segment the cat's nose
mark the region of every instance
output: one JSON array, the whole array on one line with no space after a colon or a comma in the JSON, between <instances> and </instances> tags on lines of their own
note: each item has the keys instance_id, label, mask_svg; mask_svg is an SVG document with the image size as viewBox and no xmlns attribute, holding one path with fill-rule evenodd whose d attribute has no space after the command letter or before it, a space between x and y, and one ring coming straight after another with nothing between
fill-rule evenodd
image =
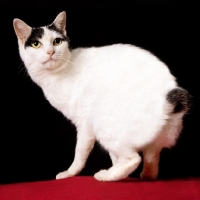
<instances>
[{"instance_id":1,"label":"cat's nose","mask_svg":"<svg viewBox=\"0 0 200 200\"><path fill-rule=\"evenodd\" d=\"M54 50L50 50L46 52L48 53L46 54L49 54L51 56L56 52Z\"/></svg>"}]
</instances>

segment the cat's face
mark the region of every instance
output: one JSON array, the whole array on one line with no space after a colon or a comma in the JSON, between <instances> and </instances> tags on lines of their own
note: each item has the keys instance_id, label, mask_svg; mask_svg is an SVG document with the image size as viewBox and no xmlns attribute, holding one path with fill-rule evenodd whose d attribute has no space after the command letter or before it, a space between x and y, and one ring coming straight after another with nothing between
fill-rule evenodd
<instances>
[{"instance_id":1,"label":"cat's face","mask_svg":"<svg viewBox=\"0 0 200 200\"><path fill-rule=\"evenodd\" d=\"M66 20L66 16L65 12L61 12L56 18L52 24L48 26L36 28L33 28L29 26L21 20L17 19L14 20L14 28L18 39L19 49L20 55L26 66L29 72L32 71L47 70L51 71L56 70L56 71L65 66L65 63L69 62L70 56L71 55L68 46L68 39L66 35L65 26Z\"/></svg>"}]
</instances>

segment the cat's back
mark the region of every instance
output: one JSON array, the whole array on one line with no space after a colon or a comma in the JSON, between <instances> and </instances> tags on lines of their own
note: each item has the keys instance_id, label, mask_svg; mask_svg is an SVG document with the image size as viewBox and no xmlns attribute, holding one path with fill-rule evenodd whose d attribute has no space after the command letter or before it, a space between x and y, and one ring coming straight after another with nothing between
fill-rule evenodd
<instances>
[{"instance_id":1,"label":"cat's back","mask_svg":"<svg viewBox=\"0 0 200 200\"><path fill-rule=\"evenodd\" d=\"M168 67L155 56L148 51L139 47L133 45L127 44L115 44L111 45L99 47L81 48L79 48L72 50L72 62L74 62L78 65L91 65L95 67L93 68L98 68L98 66L107 68L108 65L110 69L111 68L114 68L115 70L128 68L135 69L140 68L138 69L143 69L147 70L148 69L152 71L154 68L158 68L162 70L168 71Z\"/></svg>"},{"instance_id":2,"label":"cat's back","mask_svg":"<svg viewBox=\"0 0 200 200\"><path fill-rule=\"evenodd\" d=\"M132 56L132 59L135 58L135 60L139 60L145 57L151 59L158 59L149 52L136 46L128 44L114 44L112 45L96 47L82 48L77 48L72 50L72 58L76 59L77 61L79 60L83 61L82 59L88 58L93 59L91 58L98 60L103 58L107 59L111 59L110 60L114 58L119 60L123 58L125 56L127 59L130 55L130 59Z\"/></svg>"},{"instance_id":3,"label":"cat's back","mask_svg":"<svg viewBox=\"0 0 200 200\"><path fill-rule=\"evenodd\" d=\"M132 84L136 86L139 84L145 86L158 84L159 86L162 82L164 90L165 84L169 84L171 89L176 85L174 76L170 72L167 66L155 56L148 51L140 48L136 46L127 44L115 44L112 45L100 47L82 48L78 48L72 51L72 62L85 77L86 73L91 79L95 78L95 80L101 82L102 79L105 84L117 85L123 83L127 83ZM144 84L148 82L150 84Z\"/></svg>"}]
</instances>

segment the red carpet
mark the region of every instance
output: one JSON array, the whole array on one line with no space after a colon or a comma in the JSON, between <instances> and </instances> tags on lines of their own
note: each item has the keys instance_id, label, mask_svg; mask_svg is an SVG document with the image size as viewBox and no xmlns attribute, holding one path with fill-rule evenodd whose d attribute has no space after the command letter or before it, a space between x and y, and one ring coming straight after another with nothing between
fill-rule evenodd
<instances>
[{"instance_id":1,"label":"red carpet","mask_svg":"<svg viewBox=\"0 0 200 200\"><path fill-rule=\"evenodd\" d=\"M138 179L132 179L128 178L118 182L100 182L96 181L93 177L87 177L78 176L70 178L61 180L44 181L36 182L21 183L0 185L0 200L108 200L152 200L200 200L200 178L177 179L173 180L158 180L154 182L145 182Z\"/></svg>"}]
</instances>

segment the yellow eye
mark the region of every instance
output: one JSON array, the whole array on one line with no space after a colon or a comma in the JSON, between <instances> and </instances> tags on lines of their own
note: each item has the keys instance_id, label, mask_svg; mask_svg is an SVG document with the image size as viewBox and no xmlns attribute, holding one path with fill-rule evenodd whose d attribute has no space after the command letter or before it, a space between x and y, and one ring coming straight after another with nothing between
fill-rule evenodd
<instances>
[{"instance_id":1,"label":"yellow eye","mask_svg":"<svg viewBox=\"0 0 200 200\"><path fill-rule=\"evenodd\" d=\"M53 45L56 46L63 44L62 43L62 39L61 38L57 38L53 41Z\"/></svg>"},{"instance_id":2,"label":"yellow eye","mask_svg":"<svg viewBox=\"0 0 200 200\"><path fill-rule=\"evenodd\" d=\"M32 47L38 49L36 48L40 48L41 44L39 41L35 41L31 43L31 45Z\"/></svg>"}]
</instances>

